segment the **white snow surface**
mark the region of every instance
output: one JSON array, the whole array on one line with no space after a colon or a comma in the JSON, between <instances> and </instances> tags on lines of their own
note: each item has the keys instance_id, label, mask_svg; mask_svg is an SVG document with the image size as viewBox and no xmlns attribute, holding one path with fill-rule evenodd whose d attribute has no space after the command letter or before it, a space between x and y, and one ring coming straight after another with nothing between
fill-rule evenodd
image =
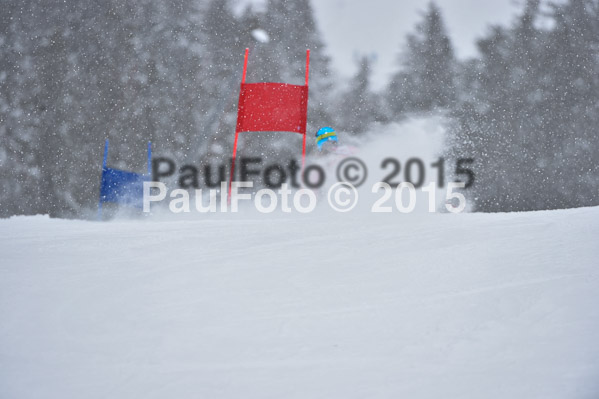
<instances>
[{"instance_id":1,"label":"white snow surface","mask_svg":"<svg viewBox=\"0 0 599 399\"><path fill-rule=\"evenodd\" d=\"M0 221L0 398L544 398L599 398L599 207L568 210L505 214L374 214L359 212L340 215L325 213L263 216L243 214L170 221L116 221L107 223L50 219L46 217L17 217Z\"/></svg>"}]
</instances>

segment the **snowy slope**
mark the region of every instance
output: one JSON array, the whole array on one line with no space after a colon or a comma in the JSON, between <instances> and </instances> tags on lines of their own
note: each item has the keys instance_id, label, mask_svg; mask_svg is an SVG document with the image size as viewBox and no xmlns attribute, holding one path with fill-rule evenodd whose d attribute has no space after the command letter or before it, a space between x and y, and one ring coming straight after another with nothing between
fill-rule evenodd
<instances>
[{"instance_id":1,"label":"snowy slope","mask_svg":"<svg viewBox=\"0 0 599 399\"><path fill-rule=\"evenodd\" d=\"M515 214L351 215L314 214L294 217L215 216L195 221L131 221L102 223L21 217L0 221L0 398L494 398L599 398L599 249L599 207L572 210Z\"/></svg>"}]
</instances>

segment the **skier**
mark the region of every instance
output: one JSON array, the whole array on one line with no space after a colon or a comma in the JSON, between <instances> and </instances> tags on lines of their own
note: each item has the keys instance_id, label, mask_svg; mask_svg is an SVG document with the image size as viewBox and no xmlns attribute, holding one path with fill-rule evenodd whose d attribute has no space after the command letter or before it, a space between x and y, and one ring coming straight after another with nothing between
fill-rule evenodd
<instances>
[{"instance_id":1,"label":"skier","mask_svg":"<svg viewBox=\"0 0 599 399\"><path fill-rule=\"evenodd\" d=\"M331 145L335 145L339 142L336 134L334 130L330 127L324 127L319 129L316 135L316 143L320 152L325 144L326 143L331 143L325 147L330 151L333 149L329 148Z\"/></svg>"}]
</instances>

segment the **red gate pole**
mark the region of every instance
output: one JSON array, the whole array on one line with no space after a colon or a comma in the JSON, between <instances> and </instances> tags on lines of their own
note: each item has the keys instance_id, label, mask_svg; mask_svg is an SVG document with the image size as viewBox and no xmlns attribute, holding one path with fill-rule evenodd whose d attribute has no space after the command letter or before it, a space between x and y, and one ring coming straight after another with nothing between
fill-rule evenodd
<instances>
[{"instance_id":1,"label":"red gate pole","mask_svg":"<svg viewBox=\"0 0 599 399\"><path fill-rule=\"evenodd\" d=\"M303 141L302 158L302 173L305 166L305 161L306 143L306 137L307 133L305 132L304 131L303 137Z\"/></svg>"},{"instance_id":2,"label":"red gate pole","mask_svg":"<svg viewBox=\"0 0 599 399\"><path fill-rule=\"evenodd\" d=\"M305 81L305 85L308 86L309 76L309 65L310 55L310 51L311 50L307 49L306 58L306 62Z\"/></svg>"},{"instance_id":3,"label":"red gate pole","mask_svg":"<svg viewBox=\"0 0 599 399\"><path fill-rule=\"evenodd\" d=\"M234 176L234 172L235 166L238 139L239 132L236 126L235 139L233 149L232 160L230 172L230 177L229 181L227 198L228 204L230 204L231 196L231 188ZM242 78L242 86L245 82L246 78L247 67L249 48L245 48L244 63ZM241 100L241 95L240 98Z\"/></svg>"},{"instance_id":4,"label":"red gate pole","mask_svg":"<svg viewBox=\"0 0 599 399\"><path fill-rule=\"evenodd\" d=\"M305 86L308 87L309 81L309 67L310 55L310 51L311 50L307 49L306 55L306 59L305 80ZM305 166L306 143L306 137L307 133L304 128L303 142L302 155L302 173L303 175L303 170ZM308 101L308 99L305 100ZM307 119L307 114L306 117Z\"/></svg>"}]
</instances>

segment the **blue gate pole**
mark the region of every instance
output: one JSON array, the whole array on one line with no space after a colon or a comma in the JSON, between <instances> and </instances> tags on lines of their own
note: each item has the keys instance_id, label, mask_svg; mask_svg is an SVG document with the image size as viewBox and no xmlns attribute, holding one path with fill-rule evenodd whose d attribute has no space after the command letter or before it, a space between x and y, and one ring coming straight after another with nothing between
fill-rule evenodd
<instances>
[{"instance_id":1,"label":"blue gate pole","mask_svg":"<svg viewBox=\"0 0 599 399\"><path fill-rule=\"evenodd\" d=\"M148 158L147 165L148 175L151 176L152 172L152 166L151 161L152 155L151 142L148 142Z\"/></svg>"}]
</instances>

